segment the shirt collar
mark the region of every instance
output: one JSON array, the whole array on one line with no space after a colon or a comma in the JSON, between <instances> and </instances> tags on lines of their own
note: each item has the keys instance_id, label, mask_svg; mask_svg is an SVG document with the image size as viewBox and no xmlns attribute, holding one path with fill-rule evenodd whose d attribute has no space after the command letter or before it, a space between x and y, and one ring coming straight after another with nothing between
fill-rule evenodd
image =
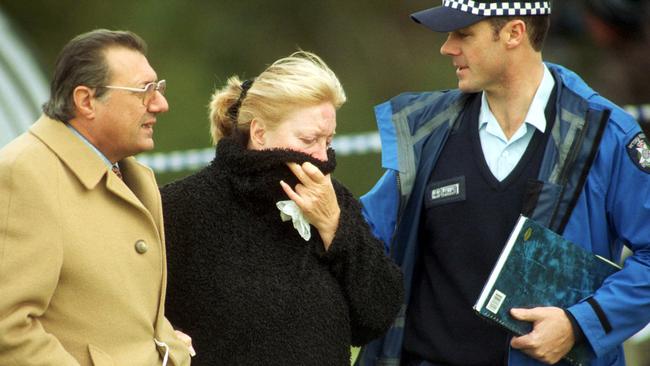
<instances>
[{"instance_id":1,"label":"shirt collar","mask_svg":"<svg viewBox=\"0 0 650 366\"><path fill-rule=\"evenodd\" d=\"M107 166L107 167L111 168L113 165L107 157L89 141L78 131L70 124L66 122L66 126L78 137L99 156L102 160Z\"/></svg>"},{"instance_id":2,"label":"shirt collar","mask_svg":"<svg viewBox=\"0 0 650 366\"><path fill-rule=\"evenodd\" d=\"M555 85L555 81L546 64L542 64L544 72L542 80L535 94L526 116L524 122L533 126L542 132L545 132L547 124L545 113L545 109ZM479 118L479 129L486 125L500 128L496 119L489 107L485 92L482 92L481 107Z\"/></svg>"}]
</instances>

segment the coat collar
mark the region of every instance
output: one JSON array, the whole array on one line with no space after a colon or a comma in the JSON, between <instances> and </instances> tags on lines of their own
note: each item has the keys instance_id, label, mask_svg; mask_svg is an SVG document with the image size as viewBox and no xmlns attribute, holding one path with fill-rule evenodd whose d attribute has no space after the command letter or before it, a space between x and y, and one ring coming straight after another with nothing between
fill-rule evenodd
<instances>
[{"instance_id":1,"label":"coat collar","mask_svg":"<svg viewBox=\"0 0 650 366\"><path fill-rule=\"evenodd\" d=\"M106 166L99 156L92 151L61 122L49 118L42 115L30 129L30 132L48 146L75 175L87 189L93 189L108 171Z\"/></svg>"},{"instance_id":2,"label":"coat collar","mask_svg":"<svg viewBox=\"0 0 650 366\"><path fill-rule=\"evenodd\" d=\"M299 181L287 166L288 162L302 163L309 162L318 167L323 174L328 174L334 171L336 164L335 154L332 149L328 149L328 161L321 161L303 153L287 149L253 150L248 149L239 142L231 138L225 138L219 141L216 150L216 156L208 170L215 176L221 175L225 177L238 200L242 202L253 202L254 210L263 210L271 202L275 208L275 202L288 199L278 182L282 181L295 188Z\"/></svg>"},{"instance_id":3,"label":"coat collar","mask_svg":"<svg viewBox=\"0 0 650 366\"><path fill-rule=\"evenodd\" d=\"M30 129L30 132L52 150L77 178L86 189L90 190L95 189L105 176L106 178L106 189L143 211L149 214L158 227L162 226L162 221L157 213L160 208L157 187L153 173L150 169L140 164L132 157L128 157L118 162L124 178L123 183L115 174L109 173L109 169L99 156L94 152L81 140L61 122L49 118L45 116L41 116Z\"/></svg>"}]
</instances>

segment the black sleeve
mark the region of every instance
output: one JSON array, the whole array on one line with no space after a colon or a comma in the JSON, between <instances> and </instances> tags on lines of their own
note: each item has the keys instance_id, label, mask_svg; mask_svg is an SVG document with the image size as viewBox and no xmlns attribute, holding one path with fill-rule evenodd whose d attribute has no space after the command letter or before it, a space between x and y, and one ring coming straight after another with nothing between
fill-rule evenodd
<instances>
[{"instance_id":1,"label":"black sleeve","mask_svg":"<svg viewBox=\"0 0 650 366\"><path fill-rule=\"evenodd\" d=\"M189 320L185 318L188 299L188 284L191 284L187 262L190 258L191 240L187 239L192 226L188 197L185 193L183 185L172 183L161 188L161 194L163 209L166 247L167 271L167 283L165 307L165 315L176 329L187 330Z\"/></svg>"},{"instance_id":2,"label":"black sleeve","mask_svg":"<svg viewBox=\"0 0 650 366\"><path fill-rule=\"evenodd\" d=\"M352 333L351 341L354 346L363 345L380 336L387 330L392 323L403 301L404 292L401 272L391 259L385 255L382 243L372 235L370 228L363 218L359 202L344 188L336 183L337 198L341 211L339 225L328 251L321 253L323 259L330 261L331 269L341 286L348 300Z\"/></svg>"}]
</instances>

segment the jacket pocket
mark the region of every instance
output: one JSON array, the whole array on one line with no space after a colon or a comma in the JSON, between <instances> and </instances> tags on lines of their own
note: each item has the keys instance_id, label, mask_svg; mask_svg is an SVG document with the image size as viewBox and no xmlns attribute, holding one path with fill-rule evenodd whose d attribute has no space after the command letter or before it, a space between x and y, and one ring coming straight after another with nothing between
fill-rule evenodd
<instances>
[{"instance_id":1,"label":"jacket pocket","mask_svg":"<svg viewBox=\"0 0 650 366\"><path fill-rule=\"evenodd\" d=\"M99 348L89 343L88 348L91 360L94 366L115 366L112 358L105 352Z\"/></svg>"}]
</instances>

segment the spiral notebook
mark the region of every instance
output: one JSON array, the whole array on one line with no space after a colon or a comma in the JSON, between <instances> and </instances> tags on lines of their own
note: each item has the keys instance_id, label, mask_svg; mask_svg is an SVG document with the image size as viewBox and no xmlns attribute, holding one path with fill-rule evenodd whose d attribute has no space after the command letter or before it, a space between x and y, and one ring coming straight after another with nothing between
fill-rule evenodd
<instances>
[{"instance_id":1,"label":"spiral notebook","mask_svg":"<svg viewBox=\"0 0 650 366\"><path fill-rule=\"evenodd\" d=\"M532 323L516 320L508 314L511 308L531 308L541 306L551 306L566 308L590 296L602 285L606 278L620 269L615 263L596 255L569 241L547 228L524 216L520 216L478 299L473 308L480 315L497 323L517 335L528 334L532 329ZM565 358L570 363L577 366L586 364L592 356L587 344L581 344L574 347Z\"/></svg>"}]
</instances>

